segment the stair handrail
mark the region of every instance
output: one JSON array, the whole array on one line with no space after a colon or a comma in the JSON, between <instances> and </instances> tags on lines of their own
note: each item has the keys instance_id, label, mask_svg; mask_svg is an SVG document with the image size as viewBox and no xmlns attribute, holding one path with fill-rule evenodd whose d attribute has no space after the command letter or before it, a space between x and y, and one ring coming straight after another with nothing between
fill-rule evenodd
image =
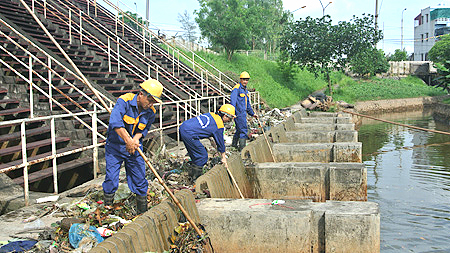
<instances>
[{"instance_id":1,"label":"stair handrail","mask_svg":"<svg viewBox=\"0 0 450 253\"><path fill-rule=\"evenodd\" d=\"M179 55L181 54L186 61L191 62L193 66L193 71L197 67L214 78L214 79L218 81L219 85L224 87L231 91L233 86L228 85L226 82L222 81L221 75L222 76L226 77L231 83L235 84L237 82L232 79L209 63L189 49L186 49L192 53L193 59L186 55L181 51L163 39L158 36L152 31L137 21L136 21L134 17L130 16L125 12L111 2L107 0L102 0L107 4L117 11L121 13L126 16L138 26L139 26L155 38L174 52L177 51ZM195 57L199 58L214 70L218 71L219 78L201 65L195 62ZM122 26L127 28L130 32L137 34L137 36L141 36L141 34L136 32L134 29L130 29L126 23L124 25L123 21L119 20L118 22L122 23ZM100 9L102 9L104 14L113 15L101 5L97 5L97 0L92 0L95 4L95 6L100 6ZM117 20L117 17L109 17L113 20ZM173 53L173 58L175 58L175 53ZM152 45L151 40L150 36L150 45ZM146 22L151 23L147 20ZM86 0L89 2L90 0Z\"/></svg>"},{"instance_id":2,"label":"stair handrail","mask_svg":"<svg viewBox=\"0 0 450 253\"><path fill-rule=\"evenodd\" d=\"M91 36L81 35L81 37L88 40L97 47L105 53L117 60L118 64L120 61L116 55L119 54L110 53L111 48L109 45L105 45L101 40L97 39L94 35L90 34L87 30L83 30ZM126 68L132 73L136 75L143 80L145 80L149 78L150 73L144 73L140 68L136 66L125 57L120 57L128 64L120 64ZM159 66L155 67L147 64L148 68L153 68L158 74L160 69L165 70ZM166 89L169 93L177 99L182 99L174 93L169 89ZM65 20L67 19L63 19L57 15L54 15L57 17L63 22L69 25L69 23ZM165 78L170 82L176 86L179 87L171 78ZM134 66L139 73L129 67L128 65ZM48 3L47 2L47 6L50 6L56 10L58 10L55 7ZM97 44L92 38L96 39L101 45ZM197 93L189 87L186 86L187 89L191 89L191 92ZM78 29L74 29L74 32L79 32L77 31L83 28ZM114 39L115 42L120 45L122 44ZM74 23L77 28L80 24ZM173 101L173 99L167 96L169 100ZM185 90L184 91L188 94L193 95ZM157 80L159 76L157 73ZM47 10L53 13L53 11ZM80 15L77 12L76 15ZM167 70L166 72L170 74ZM63 15L62 13L57 11ZM108 50L104 48L108 48ZM126 49L128 48L122 47ZM114 51L114 49L111 50Z\"/></svg>"},{"instance_id":3,"label":"stair handrail","mask_svg":"<svg viewBox=\"0 0 450 253\"><path fill-rule=\"evenodd\" d=\"M9 40L13 44L18 48L25 52L28 56L41 64L51 72L56 75L67 84L77 91L85 98L86 98L95 105L101 108L102 106L70 82L51 67L30 52L21 45L12 39L11 37L0 30L0 34ZM0 23L8 28L17 35L19 36L45 56L53 62L57 64L65 70L76 78L80 80L80 77L73 72L43 50L37 46L27 38L8 24L0 17ZM72 113L63 106L63 105L53 98L50 92L52 88L56 89L60 94L65 95L48 80L40 75L39 73L32 69L28 69L38 77L49 85L49 93L47 93L44 91L37 85L32 82L32 79L27 81L32 84L31 89L33 86L51 101L56 103L59 107L69 113ZM25 63L21 61L12 53L7 50L7 49L0 45L0 49L1 49L26 68L30 68L32 66L30 64L26 65ZM31 79L25 77L18 71L0 58L0 62L6 66L13 71L13 72L24 80ZM88 110L84 108L70 98L66 96L66 98L75 105L82 110L86 112ZM33 106L32 99L32 95L29 96L31 97L30 102L30 109L31 111ZM101 94L111 105L112 101L108 98L102 94ZM83 120L79 119L80 123L81 123L89 128L89 127ZM100 124L106 127L108 126L103 121L99 120ZM32 94L32 91L30 89L30 94Z\"/></svg>"}]
</instances>

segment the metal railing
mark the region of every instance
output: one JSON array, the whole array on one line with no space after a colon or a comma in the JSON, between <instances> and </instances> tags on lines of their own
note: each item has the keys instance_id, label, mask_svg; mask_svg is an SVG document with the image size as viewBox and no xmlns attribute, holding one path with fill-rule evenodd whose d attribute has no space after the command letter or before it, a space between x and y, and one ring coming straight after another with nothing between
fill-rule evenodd
<instances>
[{"instance_id":1,"label":"metal railing","mask_svg":"<svg viewBox=\"0 0 450 253\"><path fill-rule=\"evenodd\" d=\"M118 7L121 2L123 6L127 6L120 1L118 1L116 5L107 0L87 0L87 6L92 5L96 13L100 10L105 15L109 17L110 19L115 21L115 35L120 36L119 26L122 26L122 36L125 36L125 31L129 32L133 34L142 41L143 45L149 45L152 50L157 50L160 54L164 55L175 64L180 64L180 58L189 64L193 68L183 68L187 71L198 78L203 82L208 83L212 80L216 81L219 86L220 94L225 95L223 91L231 91L234 85L228 85L227 82L235 84L235 81L222 72L187 47L181 46L191 55L187 55L162 38L160 37L143 24L139 22L133 17L129 15ZM126 17L138 27L142 29L143 33L141 34L131 27L127 25L124 21L119 19L119 14ZM158 42L167 47L167 51L163 50L153 44L152 39L156 39ZM97 2L103 2L117 12L115 16L108 10ZM199 60L208 67L204 67L195 60ZM146 25L151 22L145 21ZM200 74L194 70L199 70Z\"/></svg>"},{"instance_id":2,"label":"metal railing","mask_svg":"<svg viewBox=\"0 0 450 253\"><path fill-rule=\"evenodd\" d=\"M112 71L112 61L114 60L117 64L117 71L121 73L121 69L125 69L129 72L144 80L151 78L151 71L155 72L155 79L160 80L161 76L170 83L179 88L187 94L191 96L200 96L197 92L177 79L166 70L158 65L154 62L143 62L147 68L143 70L125 57L121 56L121 50L130 54L137 59L142 59L145 57L140 52L120 38L116 36L112 37L103 31L105 30L109 32L111 30L104 28L103 30L93 24L91 24L87 17L81 10L73 11L66 5L60 1L59 2L67 7L68 16L55 6L44 1L44 2L33 0L35 4L35 12L38 8L46 16L53 15L52 17L57 19L68 27L69 41L72 42L75 37L79 38L81 44L88 42L91 46L95 47L108 56L109 73ZM86 25L86 23L90 24L108 38L106 44L96 36L92 34L86 29L82 27ZM165 90L172 96L166 96L170 101L180 100L181 98L169 89ZM42 9L36 7L41 5ZM111 45L115 43L115 46Z\"/></svg>"}]
</instances>

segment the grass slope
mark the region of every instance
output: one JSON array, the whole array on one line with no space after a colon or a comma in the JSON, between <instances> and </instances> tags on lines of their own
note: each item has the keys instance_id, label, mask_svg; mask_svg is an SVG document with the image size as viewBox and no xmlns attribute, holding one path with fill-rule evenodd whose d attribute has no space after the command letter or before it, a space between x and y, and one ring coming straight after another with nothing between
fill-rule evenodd
<instances>
[{"instance_id":1,"label":"grass slope","mask_svg":"<svg viewBox=\"0 0 450 253\"><path fill-rule=\"evenodd\" d=\"M305 98L313 92L327 87L327 83L321 78L315 78L314 74L304 70L297 69L292 81L285 81L279 70L277 63L272 61L267 61L254 56L248 56L241 54L234 54L232 62L228 62L225 55L210 54L203 52L197 52L197 54L223 72L228 73L232 72L236 81L238 81L238 75L243 71L247 71L251 77L249 84L249 88L254 88L259 91L263 100L267 102L270 107L283 108L294 104ZM352 104L358 101L404 98L445 95L447 93L439 89L426 85L421 79L412 76L399 80L389 79L385 79L374 77L367 80L356 80L339 72L334 72L331 76L333 87L333 101L342 100ZM327 88L324 92L328 92Z\"/></svg>"}]
</instances>

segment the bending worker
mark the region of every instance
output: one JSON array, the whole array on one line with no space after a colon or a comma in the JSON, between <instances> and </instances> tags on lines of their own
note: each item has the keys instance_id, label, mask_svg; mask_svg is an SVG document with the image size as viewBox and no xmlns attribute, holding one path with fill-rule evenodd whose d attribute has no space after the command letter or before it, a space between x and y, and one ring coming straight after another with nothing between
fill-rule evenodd
<instances>
[{"instance_id":1,"label":"bending worker","mask_svg":"<svg viewBox=\"0 0 450 253\"><path fill-rule=\"evenodd\" d=\"M138 94L128 93L119 97L111 113L109 123L105 148L106 170L105 180L102 185L104 193L104 202L105 206L112 206L115 193L118 188L120 167L124 161L128 186L131 191L136 194L137 210L139 214L148 210L147 197L148 183L146 176L145 162L137 150L139 147L142 151L142 142L155 118L156 111L152 104L157 103L162 103L161 98L163 87L159 81L153 79L149 79L140 84L140 91Z\"/></svg>"},{"instance_id":2,"label":"bending worker","mask_svg":"<svg viewBox=\"0 0 450 253\"><path fill-rule=\"evenodd\" d=\"M236 124L236 131L233 137L232 146L236 148L240 151L245 147L248 137L247 132L247 114L256 118L257 116L252 109L249 99L249 93L247 89L247 85L251 76L245 71L240 74L240 83L234 86L231 94L230 103L235 107L236 111L235 126Z\"/></svg>"},{"instance_id":3,"label":"bending worker","mask_svg":"<svg viewBox=\"0 0 450 253\"><path fill-rule=\"evenodd\" d=\"M224 131L224 123L232 120L235 116L235 108L229 104L225 104L220 107L217 113L210 112L188 120L182 123L179 129L181 139L183 142L187 150L192 162L188 172L193 181L203 174L203 166L207 163L208 155L206 148L201 144L200 139L210 138L211 137L214 139L218 152L221 153L223 165L227 166L225 150Z\"/></svg>"}]
</instances>

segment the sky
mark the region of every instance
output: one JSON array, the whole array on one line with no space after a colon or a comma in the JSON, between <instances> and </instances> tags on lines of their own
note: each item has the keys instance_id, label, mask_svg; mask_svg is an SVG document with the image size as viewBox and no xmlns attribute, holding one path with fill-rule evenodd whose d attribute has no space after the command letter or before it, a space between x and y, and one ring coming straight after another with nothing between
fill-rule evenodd
<instances>
[{"instance_id":1,"label":"sky","mask_svg":"<svg viewBox=\"0 0 450 253\"><path fill-rule=\"evenodd\" d=\"M401 49L401 30L402 10L403 12L403 43L404 47L409 54L414 51L414 19L421 11L429 6L434 7L441 3L450 8L450 0L430 0L426 1L412 0L378 0L378 8L379 12L378 25L379 29L384 31L384 40L379 42L378 48L382 49L387 53L392 53L397 49ZM187 11L194 19L194 10L199 10L199 4L197 0L168 0L170 1L149 0L150 8L150 17L149 19L153 29L157 28L169 35L180 35L182 32L181 25L178 21L178 15ZM332 1L325 9L325 14L330 15L334 23L341 21L350 21L353 15L361 17L363 13L375 14L375 0L331 0ZM293 11L295 20L309 16L316 18L322 17L323 9L319 0L283 0L284 10ZM136 12L142 17L146 17L146 0L119 0L119 6L121 9ZM326 6L330 0L322 0L323 5ZM103 2L98 0L100 4Z\"/></svg>"}]
</instances>

